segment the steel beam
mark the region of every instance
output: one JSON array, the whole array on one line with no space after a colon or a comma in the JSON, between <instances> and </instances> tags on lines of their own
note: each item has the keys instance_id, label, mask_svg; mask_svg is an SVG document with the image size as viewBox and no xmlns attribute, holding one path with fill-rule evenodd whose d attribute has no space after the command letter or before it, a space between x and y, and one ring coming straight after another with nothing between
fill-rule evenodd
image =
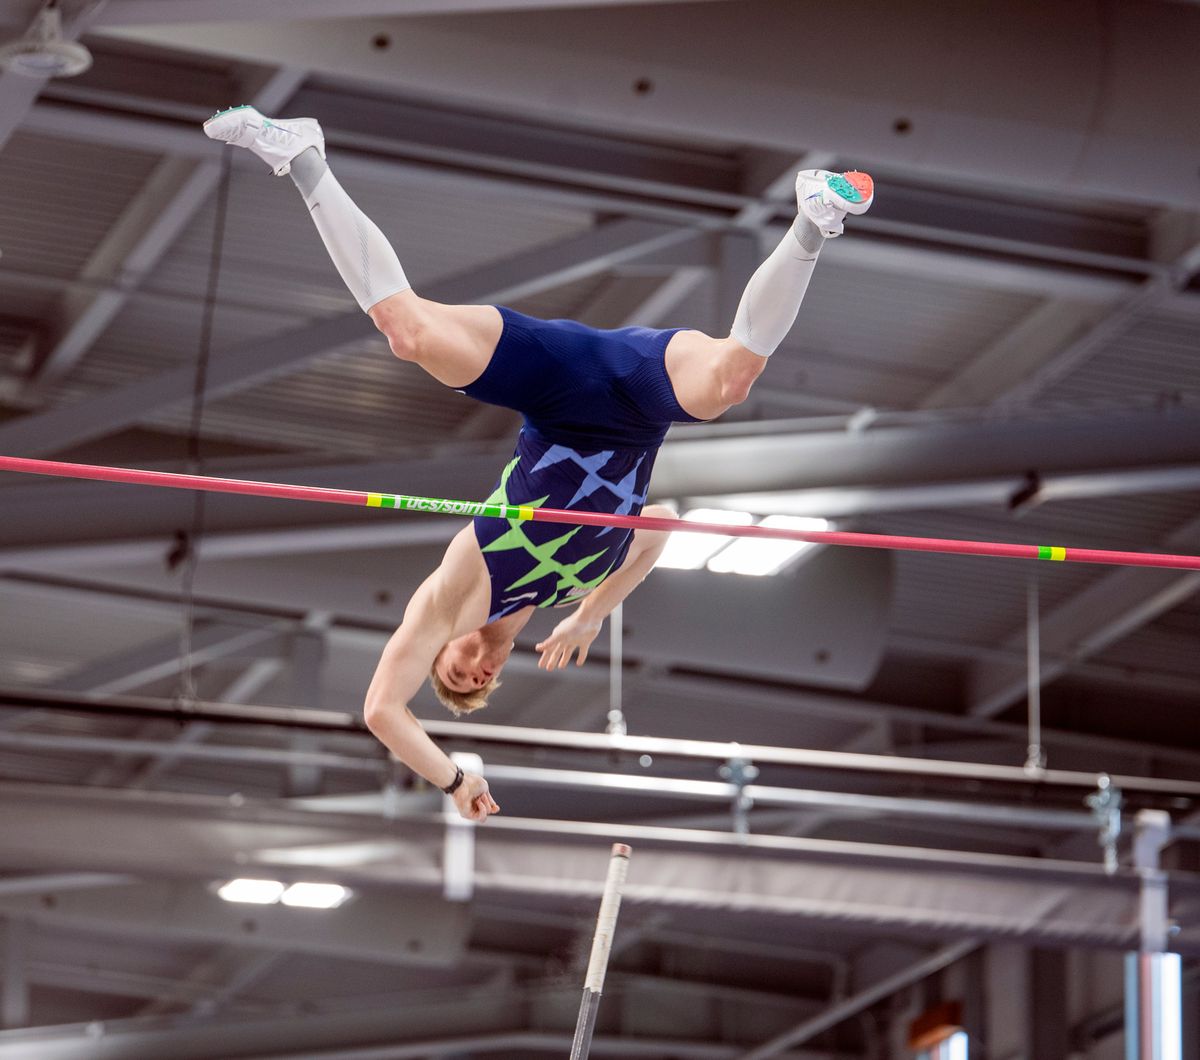
<instances>
[{"instance_id":1,"label":"steel beam","mask_svg":"<svg viewBox=\"0 0 1200 1060\"><path fill-rule=\"evenodd\" d=\"M577 7L598 8L628 4L632 0L342 0L335 9L320 0L291 0L285 13L288 20L363 17L406 17L428 15L460 15L533 11L545 8L564 8ZM282 13L273 0L127 0L111 0L100 24L104 27L216 22L275 21ZM678 3L684 0L637 0L641 3Z\"/></svg>"},{"instance_id":2,"label":"steel beam","mask_svg":"<svg viewBox=\"0 0 1200 1060\"><path fill-rule=\"evenodd\" d=\"M926 396L920 403L922 408L959 408L987 405L1024 384L1029 374L1040 372L1064 347L1113 311L1111 307L1059 298L1052 298L1042 302L1017 323L975 356L971 362L956 372L953 377Z\"/></svg>"},{"instance_id":3,"label":"steel beam","mask_svg":"<svg viewBox=\"0 0 1200 1060\"><path fill-rule=\"evenodd\" d=\"M906 776L1000 784L1029 785L1091 791L1098 773L1066 770L1040 770L1034 778L1022 767L973 762L955 762L895 756L642 736L625 736L429 719L422 723L431 736L452 740L609 753L645 754L719 761L742 756L757 763L891 776ZM159 700L110 697L91 699L34 691L12 690L0 693L0 705L56 709L90 713L257 725L275 725L312 731L365 733L361 715L280 707L250 707L205 703L183 705ZM1126 793L1200 799L1200 782L1113 774L1112 780ZM8 733L0 737L14 745L19 741L70 740L75 737L42 737L36 734ZM341 758L313 753L313 761L340 767ZM88 738L94 745L128 743L99 737ZM206 748L202 751L240 751L236 749ZM360 760L345 758L345 768L357 768L349 763Z\"/></svg>"},{"instance_id":4,"label":"steel beam","mask_svg":"<svg viewBox=\"0 0 1200 1060\"><path fill-rule=\"evenodd\" d=\"M712 435L700 430L683 432L677 441L664 447L656 464L654 485L657 496L688 497L730 492L758 492L802 488L917 486L1011 476L1014 468L1036 467L1045 474L1186 465L1194 468L1200 416L1173 409L1168 413L1112 412L1102 417L1031 417L1020 420L945 421L912 426L873 425L858 433L813 431L777 434Z\"/></svg>"},{"instance_id":5,"label":"steel beam","mask_svg":"<svg viewBox=\"0 0 1200 1060\"><path fill-rule=\"evenodd\" d=\"M771 1039L760 1046L740 1054L736 1060L770 1060L778 1057L788 1048L806 1043L819 1034L858 1014L874 1004L934 974L964 958L978 948L978 943L967 941L948 946L843 1001L834 1004L825 1012Z\"/></svg>"},{"instance_id":6,"label":"steel beam","mask_svg":"<svg viewBox=\"0 0 1200 1060\"><path fill-rule=\"evenodd\" d=\"M183 756L178 753L180 749L204 743L215 728L211 723L197 722L189 725L171 741L171 747L155 754L139 768L129 774L122 786L127 789L140 789L148 787L154 780L172 768ZM280 672L283 666L283 659L260 659L251 664L216 697L218 701L231 704L246 703Z\"/></svg>"},{"instance_id":7,"label":"steel beam","mask_svg":"<svg viewBox=\"0 0 1200 1060\"><path fill-rule=\"evenodd\" d=\"M127 1027L117 1020L104 1023L108 1045L101 1047L82 1030L46 1030L19 1036L0 1036L0 1060L28 1060L30 1046L36 1048L39 1060L160 1060L166 1054L177 1060L209 1060L217 1050L227 1048L230 1033L237 1032L239 1041L252 1040L255 1048L268 1050L244 1060L441 1060L498 1053L510 1055L561 1057L570 1051L571 1034L550 1031L500 1030L469 1034L430 1031L412 1037L411 1029L393 1019L387 1025L376 1015L369 1019L360 1014L338 1019L276 1019L268 1021L224 1021L224 1030L207 1027L185 1032L157 1031L135 1025ZM664 1037L598 1035L592 1042L592 1056L652 1060L667 1056L681 1060L736 1060L740 1046ZM320 1045L313 1043L333 1036L354 1037L356 1032L401 1041L387 1046ZM854 1060L846 1054L821 1051L791 1050L779 1055L779 1060ZM494 1021L500 1026L511 1024L511 1017Z\"/></svg>"},{"instance_id":8,"label":"steel beam","mask_svg":"<svg viewBox=\"0 0 1200 1060\"><path fill-rule=\"evenodd\" d=\"M205 561L223 561L271 557L312 555L330 552L344 553L362 550L415 547L446 544L462 528L458 520L430 519L417 521L391 521L298 528L281 527L256 531L206 532L195 546L196 557ZM154 564L162 560L167 546L162 536L23 548L0 548L0 570L40 569L61 572L77 568L97 569Z\"/></svg>"},{"instance_id":9,"label":"steel beam","mask_svg":"<svg viewBox=\"0 0 1200 1060\"><path fill-rule=\"evenodd\" d=\"M702 494L686 498L689 504L737 509L763 514L788 514L836 518L904 511L927 511L1006 506L1014 494L1028 482L1024 470L1003 477L886 487L831 487L744 493ZM1043 477L1038 495L1039 503L1153 493L1200 491L1200 464L1162 468L1130 468L1091 472L1051 474Z\"/></svg>"},{"instance_id":10,"label":"steel beam","mask_svg":"<svg viewBox=\"0 0 1200 1060\"><path fill-rule=\"evenodd\" d=\"M209 991L203 983L192 983L189 991L177 979L124 970L106 969L95 966L81 967L77 963L37 960L29 964L29 979L32 984L85 993L142 1000L151 1000L173 991L183 1004L200 999Z\"/></svg>"},{"instance_id":11,"label":"steel beam","mask_svg":"<svg viewBox=\"0 0 1200 1060\"><path fill-rule=\"evenodd\" d=\"M1113 489L1121 490L1121 476L1131 476L1131 488L1192 487L1195 482L1200 413L1185 408L960 421L944 419L914 423L881 421L857 432L846 431L843 419L685 429L669 438L657 459L653 487L656 497L691 497L829 489L831 498L856 511L892 490L912 490L911 504L949 499L977 501L1000 483L1014 483L1014 469L1037 468L1063 496L1103 491L1107 475L1114 476ZM479 489L469 483L494 480L497 456L468 454L461 448L440 454L436 475L428 460L300 468L237 466L240 477L272 476L336 487L378 489L384 481L413 494L423 489ZM60 512L95 505L115 488L107 485L50 484L28 480L8 482L3 496L14 514L0 530L0 545L13 546L31 538L41 545L71 539ZM0 446L61 447L48 433L57 425L69 436L102 433L108 428L93 416L93 408L109 409L109 424L138 418L131 401L179 399L185 382L181 374L177 391L158 384L139 384L90 400L84 413L65 408L0 425ZM176 528L181 495L159 490L136 508L102 512L104 537L137 537ZM246 349L247 356L271 357L278 372L295 366L287 335ZM334 339L327 334L293 339L311 353ZM223 360L229 378L215 387L240 386L232 361ZM239 528L216 520L211 529L217 533ZM149 519L161 506L173 509L169 517ZM217 520L236 502L229 500L213 516ZM315 325L311 332L323 332L331 325ZM135 523L123 514L139 514Z\"/></svg>"},{"instance_id":12,"label":"steel beam","mask_svg":"<svg viewBox=\"0 0 1200 1060\"><path fill-rule=\"evenodd\" d=\"M1038 361L1027 359L1022 374L1015 376L993 394L991 403L1011 407L1027 404L1039 394L1112 343L1115 338L1140 316L1164 305L1166 301L1187 287L1200 268L1200 244L1184 253L1160 275L1153 276L1143 281L1139 287L1098 318L1076 316L1074 306L1064 311L1068 321L1075 314L1077 334Z\"/></svg>"},{"instance_id":13,"label":"steel beam","mask_svg":"<svg viewBox=\"0 0 1200 1060\"><path fill-rule=\"evenodd\" d=\"M946 799L870 795L841 791L823 791L751 784L742 789L728 783L534 767L506 764L489 764L487 776L512 788L533 788L732 804L741 792L756 806L822 810L823 817L885 818L928 820L1050 832L1095 832L1095 819L1090 813ZM135 752L149 756L243 763L261 762L264 767L315 768L324 760L346 771L377 773L381 767L375 755L359 759L320 754L315 743L290 749L194 746L192 741L115 740L99 736L0 734L0 747L79 753ZM383 813L385 798L358 800L356 812ZM310 799L300 804L314 808L318 805ZM297 793L302 800L314 790Z\"/></svg>"},{"instance_id":14,"label":"steel beam","mask_svg":"<svg viewBox=\"0 0 1200 1060\"><path fill-rule=\"evenodd\" d=\"M1027 731L1022 725L810 690L773 691L715 675L700 678L674 674L663 677L631 672L626 679L630 693L648 701L660 697L682 697L702 703L737 704L741 709L778 714L792 721L798 716L863 725L883 720L992 740L1000 750L1011 744L1014 759L1026 745ZM1169 768L1196 771L1200 766L1200 755L1177 746L1157 744L1058 729L1045 731L1045 741L1053 747L1090 753L1098 768L1121 772L1142 772L1149 758ZM65 606L92 606L94 600L140 601L150 615L156 611L173 624L179 604L177 594L138 591L126 585L107 586L25 577L8 580L26 592L34 592L63 600ZM376 619L372 623L334 626L338 645L361 654L364 672L368 672L393 627L389 621ZM1023 649L980 649L943 641L928 645L918 639L916 649L903 637L901 649L986 663L1014 664L1019 674L1024 660ZM250 598L222 599L205 598L205 606L248 609L248 613L268 619ZM597 687L606 680L604 669L590 665L570 674L571 680ZM511 673L535 674L535 659L522 653L515 653L508 665ZM300 587L294 621L299 621L316 592ZM1167 693L1181 690L1177 683L1158 678ZM1107 668L1094 675L1111 680L1113 676ZM223 702L241 702L245 700L216 697ZM1059 661L1051 652L1048 661Z\"/></svg>"},{"instance_id":15,"label":"steel beam","mask_svg":"<svg viewBox=\"0 0 1200 1060\"><path fill-rule=\"evenodd\" d=\"M1018 761L1028 736L1024 725L959 715L807 689L780 691L748 686L745 682L717 676L697 677L628 673L626 682L631 694L644 701L680 697L702 704L734 705L757 714L776 714L792 723L799 716L857 725L873 724L885 720L916 728L931 727L941 732L977 737L992 742L990 751L951 754L956 758L1000 755ZM1175 745L1150 743L1058 729L1044 733L1049 746L1087 755L1087 761L1112 772L1147 772L1151 760L1169 772L1183 770L1194 774L1200 767L1200 755ZM175 623L179 602L176 594L132 590L129 586L102 586L84 583L24 579L8 579L9 586L62 601L63 606L92 607L95 600L112 601L123 608L137 600L149 615L160 614L166 623ZM357 653L364 673L368 673L393 625L377 618L365 625L336 625L333 634L339 650ZM978 662L1015 664L1019 673L1025 656L1021 650L985 650L943 641L928 645L918 639L915 648L904 637L900 648ZM598 688L607 680L603 666L588 666L570 673L570 680ZM510 658L511 673L536 674L535 659L522 652ZM310 603L315 593L300 587L293 622L302 619L301 603ZM234 600L205 599L205 605L236 610ZM1188 692L1189 687L1161 680L1165 693ZM1111 680L1113 675L1106 667L1093 676ZM26 712L30 721L45 714L44 709ZM259 617L259 610L242 600L242 605ZM9 723L0 722L0 728L12 727L17 715ZM280 617L278 611L260 618ZM1085 672L1091 675L1091 664L1085 664ZM244 702L219 697L222 702Z\"/></svg>"},{"instance_id":16,"label":"steel beam","mask_svg":"<svg viewBox=\"0 0 1200 1060\"><path fill-rule=\"evenodd\" d=\"M33 375L38 384L56 380L67 374L111 323L218 186L222 165L214 159L197 164L191 160L169 157L160 162L142 190L92 254L79 277L89 286L81 290L68 290L55 313L55 331ZM276 113L302 84L306 72L286 69L273 73L262 87L249 93L253 103L266 113Z\"/></svg>"},{"instance_id":17,"label":"steel beam","mask_svg":"<svg viewBox=\"0 0 1200 1060\"><path fill-rule=\"evenodd\" d=\"M278 951L247 951L239 949L226 949L196 965L185 978L161 994L137 1013L137 1018L157 1015L182 1004L188 1006L188 1013L194 1017L211 1018L224 1008L242 992L267 975L285 959L285 953ZM202 988L200 996L196 996L198 987Z\"/></svg>"},{"instance_id":18,"label":"steel beam","mask_svg":"<svg viewBox=\"0 0 1200 1060\"><path fill-rule=\"evenodd\" d=\"M518 896L542 904L598 898L603 880L596 857L615 836L638 849L639 873L626 892L627 902L659 908L806 919L957 940L1001 937L1126 949L1136 937L1140 876L1129 870L1110 876L1097 864L793 838L499 817L476 831L475 889L480 896ZM440 885L445 823L441 815L387 820L285 809L267 804L233 804L229 799L76 791L46 785L2 785L7 813L0 822L0 866L54 872L86 865L94 871L117 867L144 877L219 879L230 874L333 880L384 895L389 888L428 890ZM180 924L166 891L154 902L120 899L121 922L129 931L194 930L202 911L215 917L221 912L189 891L190 919ZM309 948L382 946L383 940L365 935L370 913L352 917L361 930L351 936L330 920L291 943ZM62 895L52 911L35 898L0 902L9 913L69 920L73 909L96 908L102 892L91 891L85 901ZM1169 892L1181 912L1200 897L1200 877L1172 872ZM1174 944L1189 954L1200 942L1186 922ZM226 922L230 941L246 937L236 916ZM295 930L275 917L271 930Z\"/></svg>"},{"instance_id":19,"label":"steel beam","mask_svg":"<svg viewBox=\"0 0 1200 1060\"><path fill-rule=\"evenodd\" d=\"M73 873L71 874L42 874L30 876L12 876L0 877L0 898L6 897L101 887L115 886L135 882L129 875L102 873Z\"/></svg>"},{"instance_id":20,"label":"steel beam","mask_svg":"<svg viewBox=\"0 0 1200 1060\"><path fill-rule=\"evenodd\" d=\"M666 327L679 306L695 293L711 276L711 270L706 267L685 266L677 270L625 315L619 326Z\"/></svg>"},{"instance_id":21,"label":"steel beam","mask_svg":"<svg viewBox=\"0 0 1200 1060\"><path fill-rule=\"evenodd\" d=\"M842 791L832 792L750 784L741 789L732 783L660 778L499 764L488 766L487 778L506 784L601 793L617 793L688 800L724 802L731 805L741 793L756 806L771 807L818 808L830 817L905 818L947 821L1035 830L1095 832L1095 817L1086 811L1056 811L1016 806L896 796L875 796Z\"/></svg>"},{"instance_id":22,"label":"steel beam","mask_svg":"<svg viewBox=\"0 0 1200 1060\"><path fill-rule=\"evenodd\" d=\"M279 624L251 626L202 621L192 635L189 654L183 656L181 638L175 634L87 664L58 681L53 686L56 691L86 693L94 696L126 692L176 674L187 664L198 667L213 661L278 639L283 627Z\"/></svg>"},{"instance_id":23,"label":"steel beam","mask_svg":"<svg viewBox=\"0 0 1200 1060\"><path fill-rule=\"evenodd\" d=\"M434 300L450 303L511 301L636 259L642 253L684 243L696 237L694 233L673 226L639 221L620 221L600 225L580 235L482 267L432 286L422 294ZM0 451L30 454L53 452L107 435L138 422L155 411L190 397L195 382L192 367L168 369L150 378L117 387L82 403L27 416L0 427ZM264 339L248 341L214 355L209 367L207 397L212 399L242 390L266 379L296 370L309 359L378 334L369 316L354 311Z\"/></svg>"},{"instance_id":24,"label":"steel beam","mask_svg":"<svg viewBox=\"0 0 1200 1060\"><path fill-rule=\"evenodd\" d=\"M1200 576L1191 573L1138 571L1144 577L1127 577L1130 572L1119 571L1106 574L1042 618L1041 639L1049 657L1041 668L1041 683L1049 682L1068 671L1072 662L1087 660L1200 591ZM1015 663L981 662L970 668L968 691L971 715L991 718L1022 699L1027 687L1024 668ZM1200 519L1193 519L1169 535L1164 544L1167 548L1192 548L1200 546ZM1003 644L1007 649L1016 647L1024 633L1016 632Z\"/></svg>"},{"instance_id":25,"label":"steel beam","mask_svg":"<svg viewBox=\"0 0 1200 1060\"><path fill-rule=\"evenodd\" d=\"M465 957L470 911L456 909L434 895L406 894L402 907L377 889L361 891L334 916L314 916L313 911L278 905L252 907L219 899L212 884L247 874L223 854L215 859L203 859L160 878L128 885L0 898L0 914L28 917L31 922L64 928L79 927L141 938L214 942L240 950L287 950L350 960L377 960L422 968L454 968ZM317 872L317 878L331 878L327 867L320 871L300 857L295 870L282 868L287 857L281 853L277 878L293 880L298 872ZM235 958L205 971L222 983L242 962Z\"/></svg>"},{"instance_id":26,"label":"steel beam","mask_svg":"<svg viewBox=\"0 0 1200 1060\"><path fill-rule=\"evenodd\" d=\"M1180 256L1166 274L1145 280L1139 289L1102 314L1078 304L1049 301L977 359L966 371L925 401L927 406L972 399L1009 407L1026 402L1107 346L1138 316L1162 305L1165 299L1187 286L1200 266L1200 248L1192 247ZM1059 657L1040 670L1040 683L1050 681L1069 670L1071 661L1084 661L1200 590L1200 579L1176 576L1129 579L1109 574L1057 608L1043 627L1044 644ZM1021 699L1020 675L1014 666L979 664L969 674L969 711L975 715L994 716ZM1170 537L1184 547L1193 547L1200 538L1200 522L1191 522ZM1014 647L1018 634L1013 634L1006 646ZM1038 502L1055 499L1040 492ZM1026 465L1040 468L1039 461Z\"/></svg>"},{"instance_id":27,"label":"steel beam","mask_svg":"<svg viewBox=\"0 0 1200 1060\"><path fill-rule=\"evenodd\" d=\"M792 5L760 5L753 20L742 19L736 5L702 3L689 13L689 48L675 48L680 24L669 7L633 7L616 20L604 8L476 17L428 25L398 19L391 50L372 55L353 21L316 26L292 23L240 24L235 34L223 26L162 27L128 35L159 44L260 60L286 55L332 73L346 73L439 98L488 100L490 108L601 127L623 125L647 136L685 136L797 151L797 109L805 112L804 146L944 174L1032 190L1047 180L1062 192L1097 198L1194 205L1195 165L1185 143L1172 132L1189 126L1187 65L1200 37L1200 13L1183 4L1157 4L1152 26L1134 10L1116 12L1109 29L1122 46L1106 53L1107 35L1098 23L1082 31L1078 7L1047 13L1035 3L979 5L950 28L924 5L900 6L876 0L861 8L883 38L907 41L905 53L885 63L871 46L842 47L835 73L845 82L836 107L828 106L827 87L835 68L815 61L798 65L777 43L795 34ZM1029 83L1011 78L1011 47L994 32L999 11L1012 41L1038 35L1043 47L1029 57ZM816 10L805 23L811 39L835 38L842 25L834 11ZM755 73L754 83L722 79L718 73L732 54ZM1095 119L1094 101L1106 90L1124 105ZM629 91L634 76L663 87L646 97ZM1158 58L1159 82L1151 89L1144 72ZM905 85L904 107L898 109L894 88L898 76ZM949 70L943 60L948 48L963 58ZM1144 166L1147 141L1155 144L1154 166ZM583 38L593 43L583 53L571 45ZM637 41L637 63L630 64L630 41ZM983 84L1004 87L1004 92L980 92ZM1058 100L1052 113L1045 109L1046 98ZM521 76L537 63L538 77Z\"/></svg>"},{"instance_id":28,"label":"steel beam","mask_svg":"<svg viewBox=\"0 0 1200 1060\"><path fill-rule=\"evenodd\" d=\"M384 773L385 763L378 757L357 757L313 750L266 747L238 747L183 743L146 739L72 735L62 736L45 734L0 732L0 747L20 751L35 752L39 751L80 754L137 756L154 758L158 756L235 764L293 769L325 767L350 772L364 772L378 775Z\"/></svg>"},{"instance_id":29,"label":"steel beam","mask_svg":"<svg viewBox=\"0 0 1200 1060\"><path fill-rule=\"evenodd\" d=\"M788 229L784 224L766 224L763 212L765 199L734 192L721 193L676 182L621 179L580 164L578 151L563 150L571 165L559 183L550 180L545 166L531 166L521 158L456 151L395 138L395 134L357 137L329 127L328 138L337 155L336 168L344 177L390 182L406 179L429 179L432 172L449 193L503 195L588 210L648 217L708 230L745 227L740 218L751 215L766 241L780 240ZM1085 269L1054 262L1055 248L1042 247L1040 257L1013 253L997 256L992 248L979 247L974 255L969 235L954 250L944 244L944 231L909 225L903 240L872 235L870 228L856 230L853 239L841 240L824 250L827 258L843 265L902 272L911 275L1107 305L1136 287L1137 280L1115 268ZM186 122L144 116L132 100L129 113L43 100L31 110L28 128L49 135L210 160L213 146L195 133L193 123L206 115L190 115ZM510 119L501 120L488 142L502 144ZM423 123L439 129L447 120L441 109ZM1200 299L1189 295L1175 297L1180 306L1200 306ZM255 159L236 159L234 165L261 168ZM707 264L685 257L674 265ZM646 255L661 268L661 256Z\"/></svg>"}]
</instances>

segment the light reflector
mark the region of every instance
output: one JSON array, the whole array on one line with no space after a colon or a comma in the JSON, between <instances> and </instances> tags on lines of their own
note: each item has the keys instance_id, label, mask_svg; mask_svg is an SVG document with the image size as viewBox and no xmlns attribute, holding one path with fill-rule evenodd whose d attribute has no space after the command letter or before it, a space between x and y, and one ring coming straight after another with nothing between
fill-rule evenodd
<instances>
[{"instance_id":1,"label":"light reflector","mask_svg":"<svg viewBox=\"0 0 1200 1060\"><path fill-rule=\"evenodd\" d=\"M711 534L688 533L682 529L671 533L668 543L655 566L678 569L698 569L704 566L706 561L730 542L732 538ZM752 515L747 512L700 508L691 510L683 514L682 521L705 522L736 526L750 525L753 521Z\"/></svg>"},{"instance_id":2,"label":"light reflector","mask_svg":"<svg viewBox=\"0 0 1200 1060\"><path fill-rule=\"evenodd\" d=\"M794 541L748 538L738 538L710 558L707 564L709 571L756 576L771 575L779 571L801 554L816 547L810 543ZM799 516L773 515L764 519L759 525L799 530L828 530L830 523L825 519Z\"/></svg>"},{"instance_id":3,"label":"light reflector","mask_svg":"<svg viewBox=\"0 0 1200 1060\"><path fill-rule=\"evenodd\" d=\"M285 889L280 899L284 905L310 908L327 909L338 907L348 899L350 893L346 888L336 884L314 883L296 883Z\"/></svg>"},{"instance_id":4,"label":"light reflector","mask_svg":"<svg viewBox=\"0 0 1200 1060\"><path fill-rule=\"evenodd\" d=\"M225 901L266 905L278 902L285 889L284 884L278 881L241 878L230 881L218 889L218 895Z\"/></svg>"}]
</instances>

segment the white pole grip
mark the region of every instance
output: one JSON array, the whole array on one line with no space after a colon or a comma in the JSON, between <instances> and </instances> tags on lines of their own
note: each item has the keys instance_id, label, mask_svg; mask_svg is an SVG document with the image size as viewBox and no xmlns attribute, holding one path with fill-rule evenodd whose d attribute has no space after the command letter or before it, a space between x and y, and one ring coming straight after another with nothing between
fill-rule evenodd
<instances>
[{"instance_id":1,"label":"white pole grip","mask_svg":"<svg viewBox=\"0 0 1200 1060\"><path fill-rule=\"evenodd\" d=\"M614 843L599 913L584 987L599 994L602 990L617 920L622 892L628 870L631 847L621 843Z\"/></svg>"}]
</instances>

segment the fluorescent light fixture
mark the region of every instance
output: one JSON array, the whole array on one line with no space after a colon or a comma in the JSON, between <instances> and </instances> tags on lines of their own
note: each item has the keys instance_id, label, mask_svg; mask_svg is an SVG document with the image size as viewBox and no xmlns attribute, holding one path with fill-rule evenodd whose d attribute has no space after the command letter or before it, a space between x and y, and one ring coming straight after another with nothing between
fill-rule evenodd
<instances>
[{"instance_id":1,"label":"fluorescent light fixture","mask_svg":"<svg viewBox=\"0 0 1200 1060\"><path fill-rule=\"evenodd\" d=\"M296 883L286 889L280 899L284 905L310 908L325 909L336 908L345 902L350 896L349 890L337 884L311 883Z\"/></svg>"},{"instance_id":2,"label":"fluorescent light fixture","mask_svg":"<svg viewBox=\"0 0 1200 1060\"><path fill-rule=\"evenodd\" d=\"M806 542L753 538L738 538L709 559L707 566L710 571L755 576L776 574L798 556L816 546ZM799 516L771 515L758 525L799 530L826 530L830 526L826 519Z\"/></svg>"},{"instance_id":3,"label":"fluorescent light fixture","mask_svg":"<svg viewBox=\"0 0 1200 1060\"><path fill-rule=\"evenodd\" d=\"M285 885L278 881L240 878L226 883L217 892L222 899L233 902L269 905L278 902L285 889Z\"/></svg>"},{"instance_id":4,"label":"fluorescent light fixture","mask_svg":"<svg viewBox=\"0 0 1200 1060\"><path fill-rule=\"evenodd\" d=\"M679 569L700 569L706 561L730 542L731 538L712 534L689 533L682 529L671 533L668 543L655 566ZM687 511L681 521L705 522L736 526L751 525L754 516L747 512L700 508Z\"/></svg>"},{"instance_id":5,"label":"fluorescent light fixture","mask_svg":"<svg viewBox=\"0 0 1200 1060\"><path fill-rule=\"evenodd\" d=\"M969 1052L969 1043L967 1033L958 1030L946 1043L946 1060L968 1060Z\"/></svg>"}]
</instances>

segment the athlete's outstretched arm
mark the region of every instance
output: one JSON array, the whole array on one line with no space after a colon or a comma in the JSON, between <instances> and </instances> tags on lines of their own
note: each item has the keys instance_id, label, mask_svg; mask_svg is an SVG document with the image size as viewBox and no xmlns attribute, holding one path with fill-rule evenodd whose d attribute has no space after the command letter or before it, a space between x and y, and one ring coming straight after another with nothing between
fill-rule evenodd
<instances>
[{"instance_id":1,"label":"athlete's outstretched arm","mask_svg":"<svg viewBox=\"0 0 1200 1060\"><path fill-rule=\"evenodd\" d=\"M564 668L578 650L577 665L581 666L586 659L589 646L599 633L605 618L640 585L657 561L671 536L665 531L637 530L625 559L620 568L583 599L573 613L561 622L549 636L534 647L540 652L539 667L548 670ZM653 505L643 510L645 515L660 518L677 518L675 511L663 506Z\"/></svg>"},{"instance_id":2,"label":"athlete's outstretched arm","mask_svg":"<svg viewBox=\"0 0 1200 1060\"><path fill-rule=\"evenodd\" d=\"M425 581L410 600L402 623L386 645L367 693L364 714L368 729L405 765L440 789L450 786L457 776L457 767L431 739L407 706L424 681L437 655L446 642L463 630L458 629L463 608L453 580L457 540L450 547L441 567ZM483 777L468 773L452 796L461 814L468 819L481 820L499 810Z\"/></svg>"}]
</instances>

